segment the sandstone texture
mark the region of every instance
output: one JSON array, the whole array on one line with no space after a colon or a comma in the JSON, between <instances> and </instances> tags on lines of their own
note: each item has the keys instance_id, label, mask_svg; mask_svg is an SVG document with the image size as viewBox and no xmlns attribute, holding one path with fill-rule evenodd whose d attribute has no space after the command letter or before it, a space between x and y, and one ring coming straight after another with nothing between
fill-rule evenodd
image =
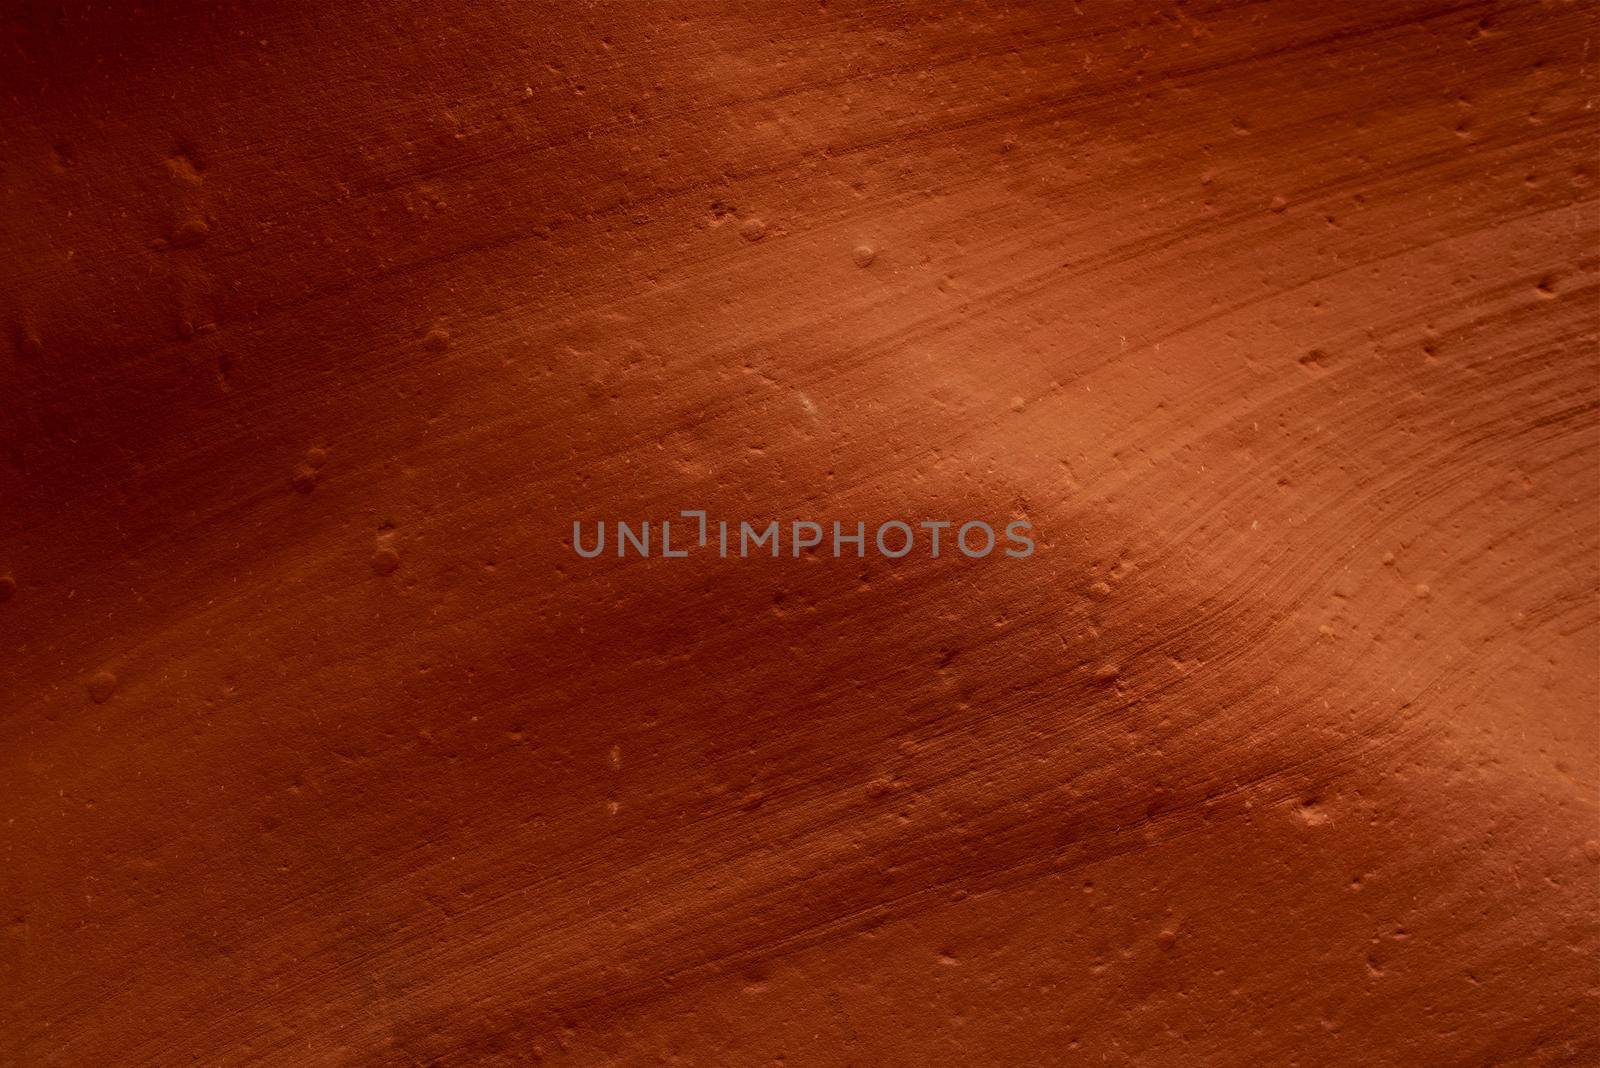
<instances>
[{"instance_id":1,"label":"sandstone texture","mask_svg":"<svg viewBox=\"0 0 1600 1068\"><path fill-rule=\"evenodd\" d=\"M469 2L10 3L0 15L0 1066L150 1065L1485 1066L1600 1064L1600 126L1600 8L1585 2ZM730 520L1027 522L1032 556L828 552L580 557L572 524L677 520L682 509Z\"/></svg>"}]
</instances>

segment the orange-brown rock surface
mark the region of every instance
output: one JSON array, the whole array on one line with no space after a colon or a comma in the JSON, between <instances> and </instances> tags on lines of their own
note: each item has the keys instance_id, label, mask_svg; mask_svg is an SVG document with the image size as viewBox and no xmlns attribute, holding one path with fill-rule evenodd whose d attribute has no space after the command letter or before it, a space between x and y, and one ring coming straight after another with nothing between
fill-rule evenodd
<instances>
[{"instance_id":1,"label":"orange-brown rock surface","mask_svg":"<svg viewBox=\"0 0 1600 1068\"><path fill-rule=\"evenodd\" d=\"M1584 3L472 3L113 3L11 3L0 37L0 1065L756 1065L1493 1066L1596 1064L1600 749L1596 6ZM828 552L580 557L572 525L674 519L685 509L728 520L1027 522L1032 556Z\"/></svg>"}]
</instances>

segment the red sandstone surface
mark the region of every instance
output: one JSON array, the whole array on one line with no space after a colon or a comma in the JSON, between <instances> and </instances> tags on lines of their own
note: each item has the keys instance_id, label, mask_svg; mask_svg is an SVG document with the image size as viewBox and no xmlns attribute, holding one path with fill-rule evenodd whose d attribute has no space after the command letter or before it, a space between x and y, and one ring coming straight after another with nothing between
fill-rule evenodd
<instances>
[{"instance_id":1,"label":"red sandstone surface","mask_svg":"<svg viewBox=\"0 0 1600 1068\"><path fill-rule=\"evenodd\" d=\"M1587 3L320 3L10 3L0 41L0 1065L1584 1065L1600 1063L1596 976L1599 746L1596 7ZM579 557L571 524L673 518L684 508L737 519L1028 521L1034 555Z\"/></svg>"}]
</instances>

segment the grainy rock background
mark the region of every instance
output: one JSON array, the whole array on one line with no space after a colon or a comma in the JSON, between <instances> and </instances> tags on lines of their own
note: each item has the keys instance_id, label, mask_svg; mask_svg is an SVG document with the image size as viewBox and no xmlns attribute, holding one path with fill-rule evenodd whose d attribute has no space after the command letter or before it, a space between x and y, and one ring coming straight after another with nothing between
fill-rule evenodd
<instances>
[{"instance_id":1,"label":"grainy rock background","mask_svg":"<svg viewBox=\"0 0 1600 1068\"><path fill-rule=\"evenodd\" d=\"M1595 7L1585 3L316 3L13 5L0 20L0 1062L6 1065L690 1064L695 1065L1562 1065L1600 1062L1596 999L1600 670ZM568 545L572 519L669 517L685 507L736 518L1028 518L1040 541L1033 559L579 560Z\"/></svg>"}]
</instances>

